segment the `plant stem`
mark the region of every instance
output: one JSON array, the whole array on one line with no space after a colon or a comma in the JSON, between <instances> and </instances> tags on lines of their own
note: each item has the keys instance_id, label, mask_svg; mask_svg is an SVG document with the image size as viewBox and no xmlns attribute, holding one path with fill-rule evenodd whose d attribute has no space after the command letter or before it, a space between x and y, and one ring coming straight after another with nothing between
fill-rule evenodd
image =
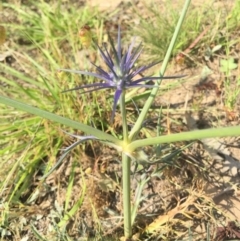
<instances>
[{"instance_id":1,"label":"plant stem","mask_svg":"<svg viewBox=\"0 0 240 241\"><path fill-rule=\"evenodd\" d=\"M69 127L83 131L84 133L92 135L102 140L105 140L113 143L119 146L122 146L122 142L116 138L111 135L110 135L90 126L69 119L49 112L40 109L21 102L19 101L13 100L5 96L0 95L0 103L16 108L16 109L24 111L49 120L62 124Z\"/></svg>"},{"instance_id":2,"label":"plant stem","mask_svg":"<svg viewBox=\"0 0 240 241\"><path fill-rule=\"evenodd\" d=\"M199 140L207 138L221 137L232 136L239 136L240 134L240 126L236 126L232 127L228 127L214 128L202 130L198 130L167 135L154 137L152 138L147 138L140 140L133 141L126 147L125 147L128 152L132 152L138 148L149 145L155 145L165 143L171 143L180 141Z\"/></svg>"},{"instance_id":3,"label":"plant stem","mask_svg":"<svg viewBox=\"0 0 240 241\"><path fill-rule=\"evenodd\" d=\"M130 238L132 235L131 213L131 204L130 195L131 197L130 189L131 185L130 180L130 174L131 160L123 151L122 156L122 168L123 188L123 205L124 225L124 234L125 238ZM120 98L120 106L122 117L123 138L124 145L128 145L128 128L126 115L125 100L125 91L123 91Z\"/></svg>"},{"instance_id":4,"label":"plant stem","mask_svg":"<svg viewBox=\"0 0 240 241\"><path fill-rule=\"evenodd\" d=\"M131 159L124 153L122 153L122 166L123 184L123 206L124 224L124 234L125 238L130 238L132 235L131 212L131 208L130 193L130 185L131 187L130 178L130 173Z\"/></svg>"},{"instance_id":5,"label":"plant stem","mask_svg":"<svg viewBox=\"0 0 240 241\"><path fill-rule=\"evenodd\" d=\"M128 128L126 114L125 99L125 91L123 91L120 97L120 108L122 117L122 121L123 135L123 142L127 144L128 144Z\"/></svg>"},{"instance_id":6,"label":"plant stem","mask_svg":"<svg viewBox=\"0 0 240 241\"><path fill-rule=\"evenodd\" d=\"M184 19L189 5L191 1L192 0L186 0L181 14L175 29L175 31L172 38L166 54L162 64L161 69L159 75L162 76L163 76L170 58L172 51L176 41L178 35L182 24ZM153 88L150 95L143 108L135 124L130 133L129 138L130 140L134 140L135 137L139 132L141 128L143 122L147 114L149 109L155 98L158 90L158 88ZM161 83L161 78L157 83L158 87Z\"/></svg>"}]
</instances>

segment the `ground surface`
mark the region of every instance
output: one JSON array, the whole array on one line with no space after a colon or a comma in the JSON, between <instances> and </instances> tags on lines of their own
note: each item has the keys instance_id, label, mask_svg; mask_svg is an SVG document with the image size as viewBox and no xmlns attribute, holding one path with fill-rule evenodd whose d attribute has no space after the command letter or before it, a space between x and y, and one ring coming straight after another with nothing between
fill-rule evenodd
<instances>
[{"instance_id":1,"label":"ground surface","mask_svg":"<svg viewBox=\"0 0 240 241\"><path fill-rule=\"evenodd\" d=\"M148 181L142 191L144 199L140 204L135 231L135 241L139 236L141 240L162 240L161 235L169 240L174 240L178 237L186 238L189 234L189 226L194 234L192 240L200 240L206 237L207 229L211 230L211 240L221 241L233 238L240 241L240 234L238 224L240 220L240 192L239 188L240 152L240 138L225 138L223 139L208 139L193 143L180 154L170 160L171 163L158 162L153 165L142 166L132 177L132 190L137 190L141 179L148 177ZM224 50L214 57L212 61L205 61L201 46L197 46L198 53L202 57L187 52L188 57L177 55L173 57L166 74L171 75L186 75L186 81L182 83L175 89L170 89L168 83L163 83L162 88L169 88L168 91L160 92L159 97L154 104L156 109L161 105L165 111L161 123L165 130L165 134L212 127L223 126L239 125L239 109L240 97L238 96L235 105L230 109L225 105L226 93L224 86L225 76L220 70L219 60L224 57ZM82 192L82 180L86 181L88 188L86 195L90 198L85 201L80 211L68 225L67 229L70 236L75 240L87 240L87 237L96 237L96 233L101 233L104 240L112 236L121 236L123 221L118 217L122 215L122 205L120 180L122 176L119 161L120 157L116 152L102 146L96 145L94 151L90 146L80 158L82 168L75 168L74 194ZM37 230L47 236L50 232L47 224L52 225L52 220L58 221L58 212L64 204L67 190L66 185L71 174L72 161L71 158L47 178L46 182L41 188L41 197L27 209L29 220L22 220L21 226L33 222ZM128 4L121 1L109 1L102 5L103 1L91 0L86 4L99 5L101 10L111 13L116 7L121 9L118 13L109 18L109 22L118 23L118 21L139 23L136 19L132 20L131 9ZM231 9L235 1L213 1L212 8L218 8ZM230 88L236 88L236 81L239 77L240 67L240 61L238 67L232 72ZM239 42L231 48L231 54L235 59L239 59ZM145 152L151 161L157 161L154 150L146 148ZM173 152L191 143L172 144L170 148ZM154 121L148 125L147 133L142 133L143 137L157 125ZM26 226L27 240L34 240L32 232ZM193 1L194 7L201 7L206 1ZM169 152L169 146L163 146L162 157ZM140 0L137 5L142 13L146 14ZM78 201L78 195L70 200L71 206ZM144 230L150 233L149 238L141 236ZM215 29L210 28L205 32L206 36ZM64 239L52 237L47 240L64 240ZM164 6L165 2L161 0L159 9ZM83 56L80 51L79 65ZM88 168L95 171L88 174ZM11 234L9 240L16 240ZM20 213L20 217L28 218ZM161 64L156 67L157 72ZM159 174L159 169L164 170ZM239 31L235 33L239 37ZM178 59L184 58L183 62ZM236 224L231 223L236 220Z\"/></svg>"}]
</instances>

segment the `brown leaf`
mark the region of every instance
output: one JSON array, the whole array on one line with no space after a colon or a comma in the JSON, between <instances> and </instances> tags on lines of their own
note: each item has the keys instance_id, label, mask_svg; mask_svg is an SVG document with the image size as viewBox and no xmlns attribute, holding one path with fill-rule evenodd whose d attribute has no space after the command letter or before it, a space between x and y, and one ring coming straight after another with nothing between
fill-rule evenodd
<instances>
[{"instance_id":1,"label":"brown leaf","mask_svg":"<svg viewBox=\"0 0 240 241\"><path fill-rule=\"evenodd\" d=\"M0 25L0 45L1 45L5 42L6 38L6 32L4 27Z\"/></svg>"}]
</instances>

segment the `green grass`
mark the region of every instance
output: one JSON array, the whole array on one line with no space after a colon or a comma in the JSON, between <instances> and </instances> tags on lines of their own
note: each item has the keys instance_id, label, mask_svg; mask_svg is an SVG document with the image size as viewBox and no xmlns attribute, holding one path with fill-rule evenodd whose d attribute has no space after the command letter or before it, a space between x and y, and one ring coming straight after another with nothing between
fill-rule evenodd
<instances>
[{"instance_id":1,"label":"green grass","mask_svg":"<svg viewBox=\"0 0 240 241\"><path fill-rule=\"evenodd\" d=\"M8 35L15 39L22 39L23 42L28 42L28 45L16 45L17 41L13 43L13 55L16 60L13 68L1 62L1 68L5 74L0 76L0 81L8 86L1 89L2 93L43 109L59 114L84 123L88 123L91 121L97 126L101 128L107 128L104 118L110 114L107 112L108 102L104 95L98 94L80 96L76 93L72 94L62 94L61 91L81 83L82 82L92 82L93 79L82 80L81 76L65 75L56 70L61 67L65 67L78 68L76 53L82 48L78 40L78 27L87 23L100 31L102 18L96 19L96 15L101 16L96 10L87 8L77 9L72 6L66 12L60 9L60 2L56 1L50 8L48 4L44 2L35 3L33 10L28 6L23 5L19 8L15 8L15 6L6 4L2 5L7 9L12 8L16 9L11 13L16 15L20 24L6 24L5 26L8 31ZM49 156L56 156L57 151L65 139L60 128L38 118L29 116L25 114L20 113L16 116L15 110L8 112L8 116L4 114L5 122L2 127L2 131L9 131L12 138L15 129L17 140L24 132L34 137L31 144L44 147L43 143L48 146L55 146L55 152ZM36 152L36 157L47 155ZM9 121L15 122L13 126L9 126ZM41 140L34 136L36 131ZM8 110L1 109L4 113ZM103 102L106 108L102 108ZM23 145L22 150L27 147ZM29 143L25 139L24 143Z\"/></svg>"},{"instance_id":2,"label":"green grass","mask_svg":"<svg viewBox=\"0 0 240 241\"><path fill-rule=\"evenodd\" d=\"M51 6L43 1L30 1L21 5L3 3L3 8L16 18L13 22L6 22L0 23L7 29L7 38L10 43L8 48L12 51L15 61L10 65L6 63L0 63L0 81L5 87L0 87L0 94L10 97L59 115L108 131L117 136L119 127L112 128L109 123L112 104L105 91L91 94L81 95L74 92L62 95L61 91L85 82L92 83L94 79L57 72L57 68L70 68L75 69L90 68L89 62L78 56L81 46L78 35L79 28L86 24L92 27L95 40L102 44L104 28L103 23L107 16L96 9L88 7L81 7L71 4L62 5L60 1L51 1ZM23 219L26 213L33 216L30 220L26 221L32 233L31 240L74 240L70 234L73 229L67 225L81 225L81 216L78 209L86 210L85 197L91 196L84 178L84 171L82 167L78 170L84 151L94 149L94 145L90 144L75 149L65 161L73 164L67 177L57 177L53 183L44 184L39 178L53 166L59 158L63 149L73 142L62 130L61 126L39 117L30 115L1 104L0 113L1 118L0 131L0 154L1 158L0 181L1 206L2 210L1 221L1 233L3 240L7 240L10 232L15 233L15 240L21 240L25 224ZM195 64L199 64L199 54L204 55L200 47L222 44L221 53L224 57L228 51L227 60L232 59L229 50L237 42L233 33L239 29L240 4L236 0L236 6L228 15L215 9L204 7L190 10L173 53L173 56L186 49L201 32L203 27L210 23L215 30L214 34L208 33L204 37L190 53L190 58L194 59ZM144 54L150 60L161 60L164 56L179 16L179 8L173 9L169 0L165 11L161 14L152 6L146 6L146 10L149 14L149 19L140 18L141 25L133 31L142 38L145 45ZM38 211L37 202L57 189L62 201L53 203L54 209L49 216L50 224L44 235L40 233L32 221L36 221L38 217L33 214ZM236 79L237 87L232 93L230 78L233 68L221 71L227 76L224 83L226 94L225 105L234 110L240 92L239 74ZM95 240L101 240L102 229L95 206L95 200L92 196L87 207L91 209L96 229ZM218 34L222 29L227 30L229 36L224 38ZM99 61L94 49L90 48L88 53ZM130 97L142 100L142 96L134 93ZM142 190L142 183L139 182L139 196ZM126 35L132 34L132 28ZM72 217L77 218L73 222ZM80 237L80 233L74 235ZM75 132L71 129L66 131Z\"/></svg>"},{"instance_id":3,"label":"green grass","mask_svg":"<svg viewBox=\"0 0 240 241\"><path fill-rule=\"evenodd\" d=\"M224 90L225 88L224 102L227 110L232 111L237 111L236 107L238 103L240 96L239 68L238 60L238 56L235 50L238 48L239 40L235 36L236 31L240 28L239 20L240 8L240 2L236 1L233 9L228 15L225 21L225 45L223 45L225 54L227 56L222 56L220 60L220 71L223 75L224 81Z\"/></svg>"},{"instance_id":4,"label":"green grass","mask_svg":"<svg viewBox=\"0 0 240 241\"><path fill-rule=\"evenodd\" d=\"M29 104L72 119L93 125L101 129L108 129L107 119L111 115L110 110L111 106L106 96L100 93L88 94L81 96L76 93L62 94L63 90L84 82L92 82L93 78L81 79L81 76L67 75L58 72L57 68L79 68L79 64L83 66L89 66L83 60L80 64L77 54L81 49L78 34L79 28L87 24L97 31L99 39L102 29L102 23L105 17L97 9L86 7L78 8L72 4L63 6L60 1L51 2L51 7L43 1L35 2L30 0L26 5L22 4L18 7L14 4L3 4L4 11L8 11L11 15L16 17L14 22L2 23L7 32L7 39L12 42L10 49L15 60L12 66L5 63L0 63L0 68L3 73L0 77L0 82L5 85L0 91L3 95L23 101ZM1 157L0 190L3 202L9 205L28 205L41 197L42 183L38 182L38 186L31 186L38 173L46 173L57 161L62 151L61 150L73 141L63 133L61 127L41 118L26 114L1 105L0 113L1 117L0 134ZM82 202L81 198L71 208L67 202L65 206L65 215L61 217L61 228L66 225L67 220L76 213ZM71 156L73 163L77 162L83 151L84 146L75 150ZM71 192L72 187L71 180L75 177L70 177L69 181L67 199L76 194ZM10 218L5 218L0 222L6 226L10 225L13 220L10 214ZM92 54L94 50L88 50ZM101 42L101 38L96 41ZM74 130L65 130L71 132Z\"/></svg>"},{"instance_id":5,"label":"green grass","mask_svg":"<svg viewBox=\"0 0 240 241\"><path fill-rule=\"evenodd\" d=\"M183 60L186 66L191 67L193 66L200 67L208 64L202 60L211 58L216 61L220 61L216 74L221 75L223 81L224 93L223 101L227 110L232 111L236 111L236 106L240 97L239 76L237 51L239 44L239 40L237 36L237 32L240 27L239 21L240 11L240 5L239 1L235 1L232 8L228 7L225 3L219 7L213 7L212 2L208 3L202 3L201 6L196 8L192 7L187 16L183 26L172 54L174 58L180 53L188 48L202 32L206 28L211 27L194 47L186 56ZM158 4L145 4L144 6L148 14L142 15L148 17L142 17L141 12L136 8L136 13L140 20L140 24L135 27L134 32L142 39L146 49L146 55L145 59L161 60L164 56L177 21L179 17L179 7L181 3L174 5L169 1L161 5L162 11L159 15L159 8ZM183 64L176 62L171 65ZM215 50L216 52L211 52Z\"/></svg>"},{"instance_id":6,"label":"green grass","mask_svg":"<svg viewBox=\"0 0 240 241\"><path fill-rule=\"evenodd\" d=\"M175 29L176 24L180 15L179 9L182 4L180 2L175 5L172 4L171 1L167 1L167 2L158 7L158 3L149 4L145 4L145 7L148 14L146 14L147 17L143 18L139 15L141 21L139 25L134 29L137 34L142 38L147 50L148 56L146 57L156 60L161 60L164 56L172 35ZM205 3L201 8L190 7L190 11L188 13L184 22L172 54L174 56L180 52L186 49L196 38L201 32L208 22L214 25L216 23L216 19L217 11L211 8ZM204 42L205 44L209 44L210 38L215 36L205 36L200 43ZM163 9L160 15L159 13L159 7ZM135 11L138 13L138 10Z\"/></svg>"}]
</instances>

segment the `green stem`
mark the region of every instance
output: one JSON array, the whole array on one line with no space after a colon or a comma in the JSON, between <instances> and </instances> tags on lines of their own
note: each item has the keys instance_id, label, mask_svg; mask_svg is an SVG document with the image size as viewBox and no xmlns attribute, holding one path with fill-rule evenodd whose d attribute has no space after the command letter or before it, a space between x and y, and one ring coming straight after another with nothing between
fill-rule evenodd
<instances>
[{"instance_id":1,"label":"green stem","mask_svg":"<svg viewBox=\"0 0 240 241\"><path fill-rule=\"evenodd\" d=\"M123 135L123 139L124 143L128 144L128 128L126 114L125 99L125 91L123 91L120 98L120 108L122 117L122 121Z\"/></svg>"},{"instance_id":2,"label":"green stem","mask_svg":"<svg viewBox=\"0 0 240 241\"><path fill-rule=\"evenodd\" d=\"M131 194L130 189L131 185L130 178L130 174L131 160L123 151L122 156L122 165L123 185L123 205L124 225L124 234L125 238L130 238L132 235L131 214L131 202L130 198ZM122 118L123 136L123 141L125 145L128 145L128 129L126 113L125 102L125 91L122 92L120 99L120 106Z\"/></svg>"},{"instance_id":3,"label":"green stem","mask_svg":"<svg viewBox=\"0 0 240 241\"><path fill-rule=\"evenodd\" d=\"M240 134L240 126L237 126L233 127L229 127L215 128L202 130L198 130L174 134L166 135L150 138L148 138L131 142L126 148L128 151L130 153L139 148L144 146L161 144L164 143L171 143L180 141L199 140L207 138L221 137L232 136L239 136Z\"/></svg>"},{"instance_id":4,"label":"green stem","mask_svg":"<svg viewBox=\"0 0 240 241\"><path fill-rule=\"evenodd\" d=\"M84 133L92 135L102 140L106 140L107 141L112 142L120 146L122 145L122 142L116 138L99 130L87 125L69 119L40 109L12 99L0 95L0 103L16 108L16 109L24 111L35 115L55 122L83 131Z\"/></svg>"},{"instance_id":5,"label":"green stem","mask_svg":"<svg viewBox=\"0 0 240 241\"><path fill-rule=\"evenodd\" d=\"M123 184L123 206L124 224L124 234L125 238L130 238L132 235L131 214L131 210L130 191L130 185L131 187L130 178L130 172L131 160L126 154L122 153L122 166Z\"/></svg>"},{"instance_id":6,"label":"green stem","mask_svg":"<svg viewBox=\"0 0 240 241\"><path fill-rule=\"evenodd\" d=\"M162 76L163 76L170 58L172 51L176 41L178 35L182 24L184 19L189 5L191 1L192 0L186 0L180 17L179 19L169 46L167 52L163 61L159 75ZM134 126L131 131L129 136L129 140L134 140L135 137L139 132L141 128L143 122L148 112L148 111L152 104L155 98L158 91L158 88L153 88L150 95L143 108ZM161 83L161 80L157 81L157 83L158 87Z\"/></svg>"}]
</instances>

